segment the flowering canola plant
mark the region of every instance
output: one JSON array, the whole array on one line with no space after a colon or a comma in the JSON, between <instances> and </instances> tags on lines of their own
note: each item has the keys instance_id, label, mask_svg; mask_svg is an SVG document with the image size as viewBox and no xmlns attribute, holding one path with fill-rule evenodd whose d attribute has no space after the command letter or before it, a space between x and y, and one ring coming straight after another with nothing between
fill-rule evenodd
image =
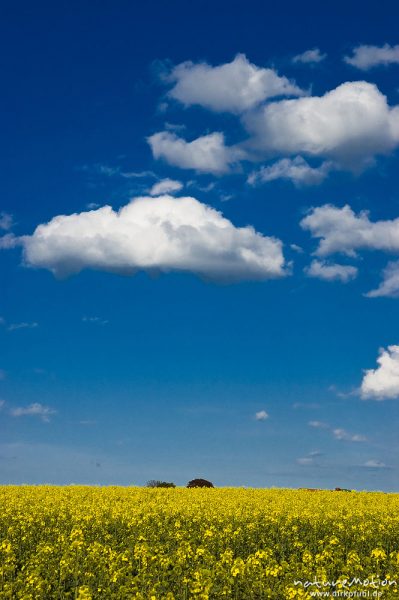
<instances>
[{"instance_id":1,"label":"flowering canola plant","mask_svg":"<svg viewBox=\"0 0 399 600\"><path fill-rule=\"evenodd\" d=\"M268 489L153 489L132 487L40 486L2 486L0 490L0 599L21 600L59 599L178 600L196 599L277 600L320 597L339 597L399 598L399 501L399 494Z\"/></svg>"}]
</instances>

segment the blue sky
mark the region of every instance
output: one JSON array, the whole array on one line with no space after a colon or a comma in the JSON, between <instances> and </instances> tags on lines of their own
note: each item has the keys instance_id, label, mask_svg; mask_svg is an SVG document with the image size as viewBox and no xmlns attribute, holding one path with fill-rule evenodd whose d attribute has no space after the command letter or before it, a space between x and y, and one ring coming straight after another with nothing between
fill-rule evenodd
<instances>
[{"instance_id":1,"label":"blue sky","mask_svg":"<svg viewBox=\"0 0 399 600\"><path fill-rule=\"evenodd\" d=\"M3 284L0 300L0 421L0 483L144 484L149 479L170 480L182 485L194 477L206 477L218 485L348 488L398 491L399 303L399 204L397 159L399 146L399 68L398 9L392 2L376 5L353 2L289 4L273 7L251 0L247 2L149 2L142 6L129 2L49 4L6 6L1 26L2 61L0 267Z\"/></svg>"}]
</instances>

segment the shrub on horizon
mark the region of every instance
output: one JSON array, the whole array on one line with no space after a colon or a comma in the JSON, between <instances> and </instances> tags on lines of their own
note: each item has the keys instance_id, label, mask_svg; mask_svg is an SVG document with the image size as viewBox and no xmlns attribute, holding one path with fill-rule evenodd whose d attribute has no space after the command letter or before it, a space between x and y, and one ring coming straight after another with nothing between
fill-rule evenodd
<instances>
[{"instance_id":1,"label":"shrub on horizon","mask_svg":"<svg viewBox=\"0 0 399 600\"><path fill-rule=\"evenodd\" d=\"M156 480L151 480L147 482L147 487L154 488L174 488L177 486L172 482L168 482Z\"/></svg>"},{"instance_id":2,"label":"shrub on horizon","mask_svg":"<svg viewBox=\"0 0 399 600\"><path fill-rule=\"evenodd\" d=\"M200 479L194 479L188 482L187 487L188 488L194 488L201 487L214 488L213 484L209 481L204 479L198 478Z\"/></svg>"}]
</instances>

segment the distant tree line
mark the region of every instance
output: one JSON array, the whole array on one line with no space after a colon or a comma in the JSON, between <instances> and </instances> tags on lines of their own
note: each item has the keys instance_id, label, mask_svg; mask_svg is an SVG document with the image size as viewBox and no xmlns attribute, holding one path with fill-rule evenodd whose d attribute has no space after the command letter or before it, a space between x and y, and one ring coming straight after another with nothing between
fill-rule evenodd
<instances>
[{"instance_id":1,"label":"distant tree line","mask_svg":"<svg viewBox=\"0 0 399 600\"><path fill-rule=\"evenodd\" d=\"M189 481L186 487L189 488L197 488L201 487L210 488L214 488L213 484L209 481L204 479L199 478ZM158 480L149 480L147 483L147 487L152 488L174 488L177 486L173 482L169 482Z\"/></svg>"}]
</instances>

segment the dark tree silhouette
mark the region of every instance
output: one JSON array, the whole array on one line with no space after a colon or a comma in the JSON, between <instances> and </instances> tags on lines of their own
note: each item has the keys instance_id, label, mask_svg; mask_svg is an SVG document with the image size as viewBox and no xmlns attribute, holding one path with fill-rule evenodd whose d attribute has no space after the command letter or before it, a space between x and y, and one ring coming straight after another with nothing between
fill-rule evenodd
<instances>
[{"instance_id":1,"label":"dark tree silhouette","mask_svg":"<svg viewBox=\"0 0 399 600\"><path fill-rule=\"evenodd\" d=\"M151 480L147 482L147 487L154 488L173 488L177 486L172 482L168 482L156 480Z\"/></svg>"},{"instance_id":2,"label":"dark tree silhouette","mask_svg":"<svg viewBox=\"0 0 399 600\"><path fill-rule=\"evenodd\" d=\"M192 488L203 487L212 488L214 487L212 483L211 482L204 479L194 479L188 482L187 487L188 488Z\"/></svg>"}]
</instances>

